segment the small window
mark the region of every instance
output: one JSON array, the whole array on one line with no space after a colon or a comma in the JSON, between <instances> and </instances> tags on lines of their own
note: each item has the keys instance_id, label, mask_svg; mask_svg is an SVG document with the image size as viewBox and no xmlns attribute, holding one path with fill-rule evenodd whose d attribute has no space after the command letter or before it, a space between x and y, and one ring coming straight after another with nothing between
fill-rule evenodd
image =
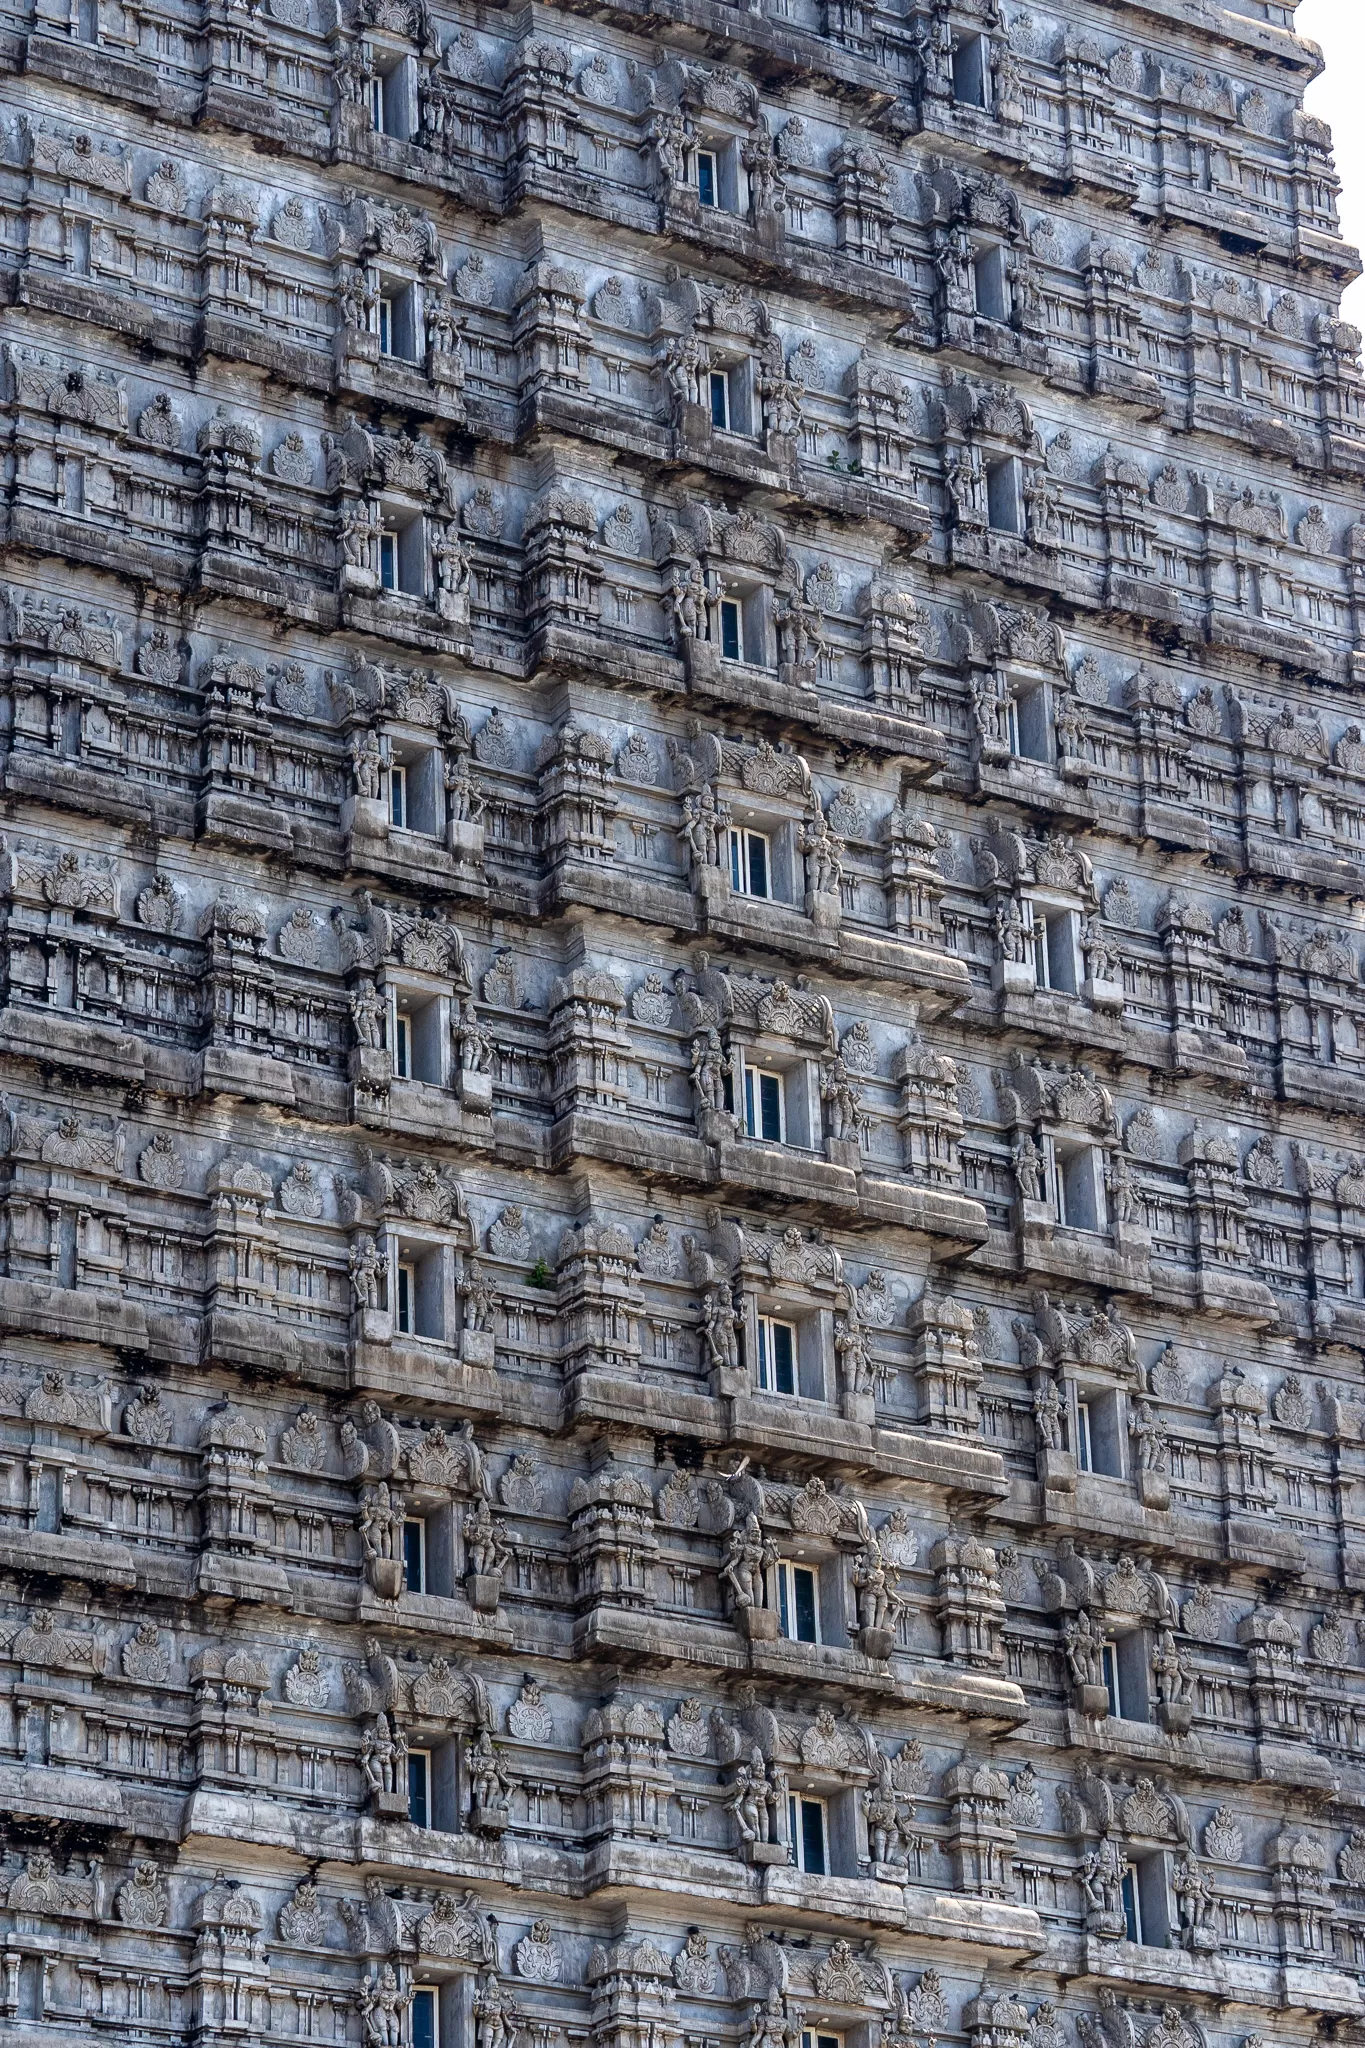
<instances>
[{"instance_id":1,"label":"small window","mask_svg":"<svg viewBox=\"0 0 1365 2048\"><path fill-rule=\"evenodd\" d=\"M98 0L78 0L75 16L78 39L90 45L99 42L99 9Z\"/></svg>"},{"instance_id":2,"label":"small window","mask_svg":"<svg viewBox=\"0 0 1365 2048\"><path fill-rule=\"evenodd\" d=\"M1097 1148L1086 1144L1069 1148L1055 1147L1056 1207L1058 1219L1064 1226L1077 1230L1102 1231L1105 1227L1104 1197Z\"/></svg>"},{"instance_id":3,"label":"small window","mask_svg":"<svg viewBox=\"0 0 1365 2048\"><path fill-rule=\"evenodd\" d=\"M416 307L413 286L382 280L371 314L371 325L377 337L380 356L412 361L416 356Z\"/></svg>"},{"instance_id":4,"label":"small window","mask_svg":"<svg viewBox=\"0 0 1365 2048\"><path fill-rule=\"evenodd\" d=\"M731 828L729 835L730 847L730 876L732 889L737 893L768 899L771 894L771 876L770 843L767 835L744 828Z\"/></svg>"},{"instance_id":5,"label":"small window","mask_svg":"<svg viewBox=\"0 0 1365 2048\"><path fill-rule=\"evenodd\" d=\"M1007 323L1009 316L1009 309L1005 251L1000 245L994 245L982 249L976 254L973 266L975 307L979 316L995 323Z\"/></svg>"},{"instance_id":6,"label":"small window","mask_svg":"<svg viewBox=\"0 0 1365 2048\"><path fill-rule=\"evenodd\" d=\"M425 526L420 514L402 520L390 514L383 519L380 534L379 556L380 584L383 591L400 592L419 597L425 594L426 581L425 558Z\"/></svg>"},{"instance_id":7,"label":"small window","mask_svg":"<svg viewBox=\"0 0 1365 2048\"><path fill-rule=\"evenodd\" d=\"M1131 1864L1121 1886L1126 1936L1132 1942L1158 1947L1169 1946L1171 1922L1168 1878L1165 1854L1156 1853L1136 1859Z\"/></svg>"},{"instance_id":8,"label":"small window","mask_svg":"<svg viewBox=\"0 0 1365 2048\"><path fill-rule=\"evenodd\" d=\"M705 208L716 209L721 205L719 165L717 154L710 150L697 150L695 157L696 184L700 205Z\"/></svg>"},{"instance_id":9,"label":"small window","mask_svg":"<svg viewBox=\"0 0 1365 2048\"><path fill-rule=\"evenodd\" d=\"M1035 977L1039 988L1075 995L1078 986L1074 913L1067 911L1046 912L1034 906L1034 937Z\"/></svg>"},{"instance_id":10,"label":"small window","mask_svg":"<svg viewBox=\"0 0 1365 2048\"><path fill-rule=\"evenodd\" d=\"M398 1331L402 1334L413 1334L415 1330L417 1287L416 1266L410 1262L400 1262L397 1267L396 1278L396 1321Z\"/></svg>"},{"instance_id":11,"label":"small window","mask_svg":"<svg viewBox=\"0 0 1365 2048\"><path fill-rule=\"evenodd\" d=\"M722 598L720 605L721 653L723 659L737 661L743 658L742 609L740 602L736 599Z\"/></svg>"},{"instance_id":12,"label":"small window","mask_svg":"<svg viewBox=\"0 0 1365 2048\"><path fill-rule=\"evenodd\" d=\"M408 1752L408 1793L409 1819L412 1824L424 1828L430 1825L431 1756L429 1751L413 1749Z\"/></svg>"},{"instance_id":13,"label":"small window","mask_svg":"<svg viewBox=\"0 0 1365 2048\"><path fill-rule=\"evenodd\" d=\"M797 1332L794 1324L761 1315L758 1319L758 1379L761 1390L782 1395L794 1395L797 1391L796 1369L797 1351Z\"/></svg>"},{"instance_id":14,"label":"small window","mask_svg":"<svg viewBox=\"0 0 1365 2048\"><path fill-rule=\"evenodd\" d=\"M389 769L389 811L391 825L404 829L408 823L408 779L406 766L395 762Z\"/></svg>"},{"instance_id":15,"label":"small window","mask_svg":"<svg viewBox=\"0 0 1365 2048\"><path fill-rule=\"evenodd\" d=\"M64 507L67 512L78 515L85 512L85 467L83 457L67 456L63 464L63 481Z\"/></svg>"},{"instance_id":16,"label":"small window","mask_svg":"<svg viewBox=\"0 0 1365 2048\"><path fill-rule=\"evenodd\" d=\"M1124 1475L1122 1444L1122 1396L1113 1389L1079 1389L1077 1395L1077 1463L1080 1470L1121 1479Z\"/></svg>"},{"instance_id":17,"label":"small window","mask_svg":"<svg viewBox=\"0 0 1365 2048\"><path fill-rule=\"evenodd\" d=\"M804 2029L801 2036L801 2048L843 2048L843 2039L841 2035L823 2032L814 2032Z\"/></svg>"},{"instance_id":18,"label":"small window","mask_svg":"<svg viewBox=\"0 0 1365 2048\"><path fill-rule=\"evenodd\" d=\"M788 1561L780 1561L777 1568L779 1599L779 1620L782 1635L789 1640L812 1643L820 1642L819 1620L818 1573L816 1569L795 1564Z\"/></svg>"},{"instance_id":19,"label":"small window","mask_svg":"<svg viewBox=\"0 0 1365 2048\"><path fill-rule=\"evenodd\" d=\"M789 1795L789 1826L793 1856L798 1869L808 1874L825 1875L828 1870L826 1817L824 1802L800 1795Z\"/></svg>"},{"instance_id":20,"label":"small window","mask_svg":"<svg viewBox=\"0 0 1365 2048\"><path fill-rule=\"evenodd\" d=\"M400 59L383 72L376 72L369 81L368 101L371 120L375 130L398 140L408 140L412 132L412 111L410 101L408 60Z\"/></svg>"},{"instance_id":21,"label":"small window","mask_svg":"<svg viewBox=\"0 0 1365 2048\"><path fill-rule=\"evenodd\" d=\"M785 1143L785 1093L782 1075L746 1066L744 1072L745 1123L748 1137L779 1144Z\"/></svg>"},{"instance_id":22,"label":"small window","mask_svg":"<svg viewBox=\"0 0 1365 2048\"><path fill-rule=\"evenodd\" d=\"M426 1592L426 1522L420 1518L407 1518L403 1526L405 1587L409 1593L422 1594Z\"/></svg>"},{"instance_id":23,"label":"small window","mask_svg":"<svg viewBox=\"0 0 1365 2048\"><path fill-rule=\"evenodd\" d=\"M994 530L1017 535L1023 533L1023 506L1018 463L1015 457L1006 457L987 466L986 473L988 517L990 527Z\"/></svg>"},{"instance_id":24,"label":"small window","mask_svg":"<svg viewBox=\"0 0 1365 2048\"><path fill-rule=\"evenodd\" d=\"M71 223L70 240L70 262L72 271L78 275L89 276L91 266L91 230L89 221L76 220Z\"/></svg>"},{"instance_id":25,"label":"small window","mask_svg":"<svg viewBox=\"0 0 1365 2048\"><path fill-rule=\"evenodd\" d=\"M723 370L709 372L710 415L713 428L724 431L729 431L731 424L730 382L729 373Z\"/></svg>"},{"instance_id":26,"label":"small window","mask_svg":"<svg viewBox=\"0 0 1365 2048\"><path fill-rule=\"evenodd\" d=\"M980 34L962 36L955 45L953 55L953 95L958 105L984 109L987 105L987 89L990 67L988 38Z\"/></svg>"},{"instance_id":27,"label":"small window","mask_svg":"<svg viewBox=\"0 0 1365 2048\"><path fill-rule=\"evenodd\" d=\"M1007 716L1011 752L1017 757L1046 762L1052 759L1051 728L1048 694L1044 685L1019 688L1009 700Z\"/></svg>"},{"instance_id":28,"label":"small window","mask_svg":"<svg viewBox=\"0 0 1365 2048\"><path fill-rule=\"evenodd\" d=\"M411 2048L440 2048L439 2009L439 1994L436 1986L414 1986L411 2010Z\"/></svg>"}]
</instances>

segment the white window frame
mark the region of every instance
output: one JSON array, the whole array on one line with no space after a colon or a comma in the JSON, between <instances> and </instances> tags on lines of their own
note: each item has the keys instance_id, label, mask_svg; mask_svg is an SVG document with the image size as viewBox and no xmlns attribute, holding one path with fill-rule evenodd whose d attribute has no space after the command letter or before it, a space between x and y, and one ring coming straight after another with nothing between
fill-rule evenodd
<instances>
[{"instance_id":1,"label":"white window frame","mask_svg":"<svg viewBox=\"0 0 1365 2048\"><path fill-rule=\"evenodd\" d=\"M728 828L729 842L729 870L732 890L736 893L767 901L773 900L772 884L773 870L771 836L747 826L732 826ZM757 890L754 886L753 844L756 840L762 848L765 888Z\"/></svg>"},{"instance_id":2,"label":"white window frame","mask_svg":"<svg viewBox=\"0 0 1365 2048\"><path fill-rule=\"evenodd\" d=\"M757 1142L787 1144L787 1123L785 1077L781 1072L749 1065L746 1061L743 1068L743 1089L745 1129L748 1136ZM766 1079L776 1083L777 1093L779 1135L774 1137L763 1131L762 1084Z\"/></svg>"},{"instance_id":3,"label":"white window frame","mask_svg":"<svg viewBox=\"0 0 1365 2048\"><path fill-rule=\"evenodd\" d=\"M783 1639L794 1642L812 1642L817 1645L822 1641L820 1606L820 1567L788 1559L779 1559L775 1569L777 1574L779 1622ZM796 1579L798 1574L808 1575L812 1582L814 1638L799 1636L792 1632L797 1624Z\"/></svg>"},{"instance_id":4,"label":"white window frame","mask_svg":"<svg viewBox=\"0 0 1365 2048\"><path fill-rule=\"evenodd\" d=\"M758 1381L760 1390L789 1399L799 1394L799 1333L797 1325L783 1318L760 1314L757 1319ZM791 1385L785 1389L778 1385L779 1369L777 1335L779 1331L787 1333L790 1339L789 1369Z\"/></svg>"},{"instance_id":5,"label":"white window frame","mask_svg":"<svg viewBox=\"0 0 1365 2048\"><path fill-rule=\"evenodd\" d=\"M713 430L732 432L732 399L730 371L724 368L707 371L708 406Z\"/></svg>"},{"instance_id":6,"label":"white window frame","mask_svg":"<svg viewBox=\"0 0 1365 2048\"><path fill-rule=\"evenodd\" d=\"M721 188L721 161L719 152L711 148L698 148L694 153L694 183L700 206L709 211L723 211ZM702 164L709 165L710 198L705 197Z\"/></svg>"},{"instance_id":7,"label":"white window frame","mask_svg":"<svg viewBox=\"0 0 1365 2048\"><path fill-rule=\"evenodd\" d=\"M399 549L400 537L396 528L381 528L379 539L379 573L381 590L389 592L401 591Z\"/></svg>"},{"instance_id":8,"label":"white window frame","mask_svg":"<svg viewBox=\"0 0 1365 2048\"><path fill-rule=\"evenodd\" d=\"M391 296L385 295L378 298L375 305L375 330L378 340L378 351L381 357L392 358L394 354L393 340L394 336L394 302Z\"/></svg>"},{"instance_id":9,"label":"white window frame","mask_svg":"<svg viewBox=\"0 0 1365 2048\"><path fill-rule=\"evenodd\" d=\"M375 132L382 134L386 132L384 124L384 96L385 80L382 74L374 71L367 81L367 99L372 126Z\"/></svg>"},{"instance_id":10,"label":"white window frame","mask_svg":"<svg viewBox=\"0 0 1365 2048\"><path fill-rule=\"evenodd\" d=\"M801 1824L802 1807L809 1806L819 1809L821 1824L823 1870L809 1874L828 1876L830 1872L830 1838L828 1806L825 1800L799 1792L791 1792L789 1796L788 1819L792 1859L796 1868L804 1873L808 1871L805 1850L804 1830Z\"/></svg>"}]
</instances>

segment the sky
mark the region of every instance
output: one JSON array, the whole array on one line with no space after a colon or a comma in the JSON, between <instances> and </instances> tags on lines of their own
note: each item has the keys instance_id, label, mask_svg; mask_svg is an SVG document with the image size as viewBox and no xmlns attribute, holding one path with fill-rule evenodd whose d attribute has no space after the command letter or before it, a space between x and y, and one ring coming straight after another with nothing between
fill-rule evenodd
<instances>
[{"instance_id":1,"label":"sky","mask_svg":"<svg viewBox=\"0 0 1365 2048\"><path fill-rule=\"evenodd\" d=\"M1365 79L1365 0L1301 0L1295 23L1299 34L1318 43L1326 59L1327 71L1307 90L1306 109L1329 122L1333 130L1337 169L1342 180L1341 227L1344 238L1365 251L1365 121L1362 117L1361 97ZM1343 302L1344 316L1365 329L1365 283L1364 279L1350 287Z\"/></svg>"}]
</instances>

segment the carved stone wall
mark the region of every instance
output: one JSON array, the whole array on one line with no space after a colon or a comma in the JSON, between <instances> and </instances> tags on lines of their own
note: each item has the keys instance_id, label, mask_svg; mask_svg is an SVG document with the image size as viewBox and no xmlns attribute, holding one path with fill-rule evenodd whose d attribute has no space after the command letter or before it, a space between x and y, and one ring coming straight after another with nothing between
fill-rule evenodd
<instances>
[{"instance_id":1,"label":"carved stone wall","mask_svg":"<svg viewBox=\"0 0 1365 2048\"><path fill-rule=\"evenodd\" d=\"M1299 2048L1365 2038L1365 402L1328 134L1301 106L1317 61L1286 1L684 0L493 9L451 0L7 0L0 12L0 519L0 2042L510 2048Z\"/></svg>"}]
</instances>

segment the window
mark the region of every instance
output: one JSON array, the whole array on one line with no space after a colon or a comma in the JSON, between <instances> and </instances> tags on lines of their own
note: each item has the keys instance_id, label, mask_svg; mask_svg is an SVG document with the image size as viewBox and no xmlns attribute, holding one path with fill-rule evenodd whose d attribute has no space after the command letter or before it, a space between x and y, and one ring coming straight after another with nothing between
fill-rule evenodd
<instances>
[{"instance_id":1,"label":"window","mask_svg":"<svg viewBox=\"0 0 1365 2048\"><path fill-rule=\"evenodd\" d=\"M794 1395L797 1391L796 1367L797 1363L797 1332L794 1325L768 1316L759 1316L758 1321L758 1382L762 1390L783 1395Z\"/></svg>"},{"instance_id":2,"label":"window","mask_svg":"<svg viewBox=\"0 0 1365 2048\"><path fill-rule=\"evenodd\" d=\"M391 991L390 1037L393 1053L394 1078L418 1081L432 1085L443 1085L447 1077L443 1061L442 1022L446 1007L438 997L425 998L417 993L396 988Z\"/></svg>"},{"instance_id":3,"label":"window","mask_svg":"<svg viewBox=\"0 0 1365 2048\"><path fill-rule=\"evenodd\" d=\"M389 801L390 823L396 827L405 828L408 822L408 796L407 769L402 763L393 763L389 771Z\"/></svg>"},{"instance_id":4,"label":"window","mask_svg":"<svg viewBox=\"0 0 1365 2048\"><path fill-rule=\"evenodd\" d=\"M413 131L408 61L400 58L383 71L376 70L369 81L368 102L371 121L376 131L400 140L407 140Z\"/></svg>"},{"instance_id":5,"label":"window","mask_svg":"<svg viewBox=\"0 0 1365 2048\"><path fill-rule=\"evenodd\" d=\"M408 1788L409 1820L414 1825L425 1828L430 1825L431 1756L429 1751L412 1749L408 1754Z\"/></svg>"},{"instance_id":6,"label":"window","mask_svg":"<svg viewBox=\"0 0 1365 2048\"><path fill-rule=\"evenodd\" d=\"M1076 1398L1077 1438L1076 1459L1080 1470L1119 1478L1123 1477L1121 1396L1113 1389L1078 1389Z\"/></svg>"},{"instance_id":7,"label":"window","mask_svg":"<svg viewBox=\"0 0 1365 2048\"><path fill-rule=\"evenodd\" d=\"M1005 252L1002 246L994 245L982 249L976 254L973 267L975 307L980 317L997 323L1006 323L1010 317Z\"/></svg>"},{"instance_id":8,"label":"window","mask_svg":"<svg viewBox=\"0 0 1365 2048\"><path fill-rule=\"evenodd\" d=\"M67 455L63 464L63 489L65 511L74 514L83 514L85 510L85 467L83 458Z\"/></svg>"},{"instance_id":9,"label":"window","mask_svg":"<svg viewBox=\"0 0 1365 2048\"><path fill-rule=\"evenodd\" d=\"M412 286L381 279L379 290L371 315L372 327L377 336L380 356L414 360L417 353L416 340L415 295Z\"/></svg>"},{"instance_id":10,"label":"window","mask_svg":"<svg viewBox=\"0 0 1365 2048\"><path fill-rule=\"evenodd\" d=\"M799 1795L789 1795L789 1827L793 1857L798 1869L808 1874L828 1874L826 1819L824 1802Z\"/></svg>"},{"instance_id":11,"label":"window","mask_svg":"<svg viewBox=\"0 0 1365 2048\"><path fill-rule=\"evenodd\" d=\"M710 415L712 427L727 432L731 426L730 381L728 372L722 370L709 372Z\"/></svg>"},{"instance_id":12,"label":"window","mask_svg":"<svg viewBox=\"0 0 1365 2048\"><path fill-rule=\"evenodd\" d=\"M386 509L382 517L379 555L380 583L382 590L424 596L426 587L425 534L424 522L419 514L404 518Z\"/></svg>"},{"instance_id":13,"label":"window","mask_svg":"<svg viewBox=\"0 0 1365 2048\"><path fill-rule=\"evenodd\" d=\"M801 2037L801 2048L843 2048L843 2037L836 2034L803 2030Z\"/></svg>"},{"instance_id":14,"label":"window","mask_svg":"<svg viewBox=\"0 0 1365 2048\"><path fill-rule=\"evenodd\" d=\"M70 260L73 273L85 276L90 275L91 259L91 230L89 221L76 220L71 223L70 238Z\"/></svg>"},{"instance_id":15,"label":"window","mask_svg":"<svg viewBox=\"0 0 1365 2048\"><path fill-rule=\"evenodd\" d=\"M444 1328L446 1263L442 1247L391 1239L392 1274L390 1296L394 1306L395 1328L399 1334L440 1339Z\"/></svg>"},{"instance_id":16,"label":"window","mask_svg":"<svg viewBox=\"0 0 1365 2048\"><path fill-rule=\"evenodd\" d=\"M410 1593L421 1594L426 1592L426 1522L420 1518L407 1518L403 1526L405 1589Z\"/></svg>"},{"instance_id":17,"label":"window","mask_svg":"<svg viewBox=\"0 0 1365 2048\"><path fill-rule=\"evenodd\" d=\"M1010 751L1018 757L1047 762L1052 758L1050 709L1047 689L1041 685L1017 688L1009 701L1007 713Z\"/></svg>"},{"instance_id":18,"label":"window","mask_svg":"<svg viewBox=\"0 0 1365 2048\"><path fill-rule=\"evenodd\" d=\"M1162 1947L1169 1945L1171 1922L1168 1879L1165 1854L1156 1853L1135 1859L1123 1881L1122 1894L1127 1939L1136 1943Z\"/></svg>"},{"instance_id":19,"label":"window","mask_svg":"<svg viewBox=\"0 0 1365 2048\"><path fill-rule=\"evenodd\" d=\"M1133 1628L1103 1644L1102 1653L1103 1678L1109 1701L1109 1712L1112 1717L1131 1722L1144 1722L1150 1719L1150 1701L1148 1681L1149 1647L1145 1631Z\"/></svg>"},{"instance_id":20,"label":"window","mask_svg":"<svg viewBox=\"0 0 1365 2048\"><path fill-rule=\"evenodd\" d=\"M695 157L696 184L700 206L714 210L720 207L720 168L716 152L709 150L697 150Z\"/></svg>"},{"instance_id":21,"label":"window","mask_svg":"<svg viewBox=\"0 0 1365 2048\"><path fill-rule=\"evenodd\" d=\"M99 39L99 13L98 0L78 0L75 16L78 39L86 43L97 43Z\"/></svg>"},{"instance_id":22,"label":"window","mask_svg":"<svg viewBox=\"0 0 1365 2048\"><path fill-rule=\"evenodd\" d=\"M414 1988L411 2009L411 2048L440 2048L439 2011L438 1988L420 1985Z\"/></svg>"},{"instance_id":23,"label":"window","mask_svg":"<svg viewBox=\"0 0 1365 2048\"><path fill-rule=\"evenodd\" d=\"M783 1560L777 1566L779 1601L779 1623L782 1635L792 1641L815 1643L820 1641L819 1621L818 1572L815 1568L802 1566Z\"/></svg>"},{"instance_id":24,"label":"window","mask_svg":"<svg viewBox=\"0 0 1365 2048\"><path fill-rule=\"evenodd\" d=\"M738 600L723 598L720 605L721 658L737 661L743 659L742 609Z\"/></svg>"},{"instance_id":25,"label":"window","mask_svg":"<svg viewBox=\"0 0 1365 2048\"><path fill-rule=\"evenodd\" d=\"M1023 533L1023 506L1018 463L1015 457L1007 457L986 466L988 521L992 529L1017 535Z\"/></svg>"},{"instance_id":26,"label":"window","mask_svg":"<svg viewBox=\"0 0 1365 2048\"><path fill-rule=\"evenodd\" d=\"M745 1066L744 1073L745 1126L749 1137L779 1144L785 1143L785 1094L783 1077L779 1074Z\"/></svg>"},{"instance_id":27,"label":"window","mask_svg":"<svg viewBox=\"0 0 1365 2048\"><path fill-rule=\"evenodd\" d=\"M1035 905L1033 909L1035 976L1038 987L1075 995L1078 987L1075 918L1071 911L1045 911Z\"/></svg>"},{"instance_id":28,"label":"window","mask_svg":"<svg viewBox=\"0 0 1365 2048\"><path fill-rule=\"evenodd\" d=\"M1067 1227L1080 1230L1101 1231L1105 1228L1105 1207L1099 1148L1088 1145L1066 1147L1054 1146L1056 1195L1055 1204L1058 1220Z\"/></svg>"},{"instance_id":29,"label":"window","mask_svg":"<svg viewBox=\"0 0 1365 2048\"><path fill-rule=\"evenodd\" d=\"M731 888L737 893L768 899L771 894L771 874L770 843L767 835L737 826L729 831Z\"/></svg>"},{"instance_id":30,"label":"window","mask_svg":"<svg viewBox=\"0 0 1365 2048\"><path fill-rule=\"evenodd\" d=\"M396 1275L396 1327L401 1334L414 1334L415 1322L417 1284L415 1264L408 1262L399 1262Z\"/></svg>"},{"instance_id":31,"label":"window","mask_svg":"<svg viewBox=\"0 0 1365 2048\"><path fill-rule=\"evenodd\" d=\"M953 51L953 96L956 104L983 109L987 106L987 84L989 77L989 47L987 38L982 35L967 35L959 39Z\"/></svg>"}]
</instances>

